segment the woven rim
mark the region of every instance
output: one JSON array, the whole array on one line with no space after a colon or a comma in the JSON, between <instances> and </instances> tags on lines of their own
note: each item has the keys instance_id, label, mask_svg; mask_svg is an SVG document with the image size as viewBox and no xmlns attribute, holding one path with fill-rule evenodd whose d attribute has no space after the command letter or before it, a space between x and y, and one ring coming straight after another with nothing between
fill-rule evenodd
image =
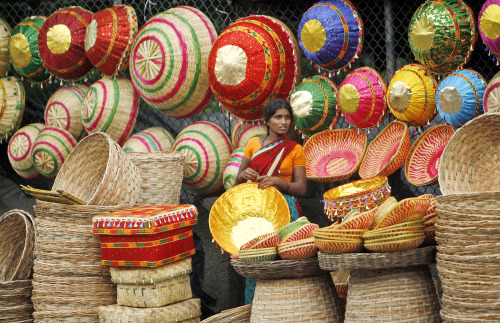
<instances>
[{"instance_id":1,"label":"woven rim","mask_svg":"<svg viewBox=\"0 0 500 323\"><path fill-rule=\"evenodd\" d=\"M467 214L487 214L492 213L496 215L496 213L500 212L500 192L480 192L458 193L436 196L437 204L436 210L443 211L447 210Z\"/></svg>"},{"instance_id":2,"label":"woven rim","mask_svg":"<svg viewBox=\"0 0 500 323\"><path fill-rule=\"evenodd\" d=\"M8 156L11 166L17 174L26 179L33 179L41 175L34 166L32 156L30 153L37 135L46 126L40 123L34 123L23 127L17 131L9 141L8 150Z\"/></svg>"},{"instance_id":3,"label":"woven rim","mask_svg":"<svg viewBox=\"0 0 500 323\"><path fill-rule=\"evenodd\" d=\"M375 230L389 227L406 222L418 221L423 219L427 212L430 203L429 199L425 198L415 197L417 198L409 198L401 200L391 211L386 214L374 228Z\"/></svg>"},{"instance_id":4,"label":"woven rim","mask_svg":"<svg viewBox=\"0 0 500 323\"><path fill-rule=\"evenodd\" d=\"M325 273L319 266L318 260L317 256L312 258L308 258L292 260L282 260L270 261L255 263L244 263L244 262L232 259L230 262L234 269L241 275L248 278L257 279L273 279L298 278L319 275Z\"/></svg>"},{"instance_id":5,"label":"woven rim","mask_svg":"<svg viewBox=\"0 0 500 323\"><path fill-rule=\"evenodd\" d=\"M226 310L225 310L200 322L203 323L245 323L250 322L252 304L242 306L238 307Z\"/></svg>"}]
</instances>

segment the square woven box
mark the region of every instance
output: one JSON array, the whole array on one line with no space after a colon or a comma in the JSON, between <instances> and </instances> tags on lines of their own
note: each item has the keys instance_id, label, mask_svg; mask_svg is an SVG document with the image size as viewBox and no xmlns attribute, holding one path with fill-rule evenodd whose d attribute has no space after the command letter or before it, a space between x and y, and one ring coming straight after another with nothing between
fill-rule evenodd
<instances>
[{"instance_id":1,"label":"square woven box","mask_svg":"<svg viewBox=\"0 0 500 323\"><path fill-rule=\"evenodd\" d=\"M190 256L195 253L192 231L192 226L197 223L198 210L195 205L143 206L93 217L93 233L99 236L101 244L101 251L102 265L114 267L156 267L171 263Z\"/></svg>"}]
</instances>

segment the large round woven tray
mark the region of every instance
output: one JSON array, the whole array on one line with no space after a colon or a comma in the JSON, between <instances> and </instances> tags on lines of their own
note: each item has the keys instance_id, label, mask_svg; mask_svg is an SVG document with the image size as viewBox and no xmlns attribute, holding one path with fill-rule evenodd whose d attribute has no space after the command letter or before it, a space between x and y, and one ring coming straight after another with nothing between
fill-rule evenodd
<instances>
[{"instance_id":1,"label":"large round woven tray","mask_svg":"<svg viewBox=\"0 0 500 323\"><path fill-rule=\"evenodd\" d=\"M386 268L405 267L409 266L430 264L435 262L436 248L435 246L427 246L429 247L418 248L400 252L384 253L357 253L335 254L325 253L320 251L318 254L319 265L321 269L331 271L343 269L377 269Z\"/></svg>"},{"instance_id":2,"label":"large round woven tray","mask_svg":"<svg viewBox=\"0 0 500 323\"><path fill-rule=\"evenodd\" d=\"M324 274L327 269L321 269L318 262L318 257L310 258L292 260L287 260L265 261L253 263L248 263L237 260L231 260L231 264L236 271L241 275L248 278L257 279L272 279L295 278L299 278Z\"/></svg>"}]
</instances>

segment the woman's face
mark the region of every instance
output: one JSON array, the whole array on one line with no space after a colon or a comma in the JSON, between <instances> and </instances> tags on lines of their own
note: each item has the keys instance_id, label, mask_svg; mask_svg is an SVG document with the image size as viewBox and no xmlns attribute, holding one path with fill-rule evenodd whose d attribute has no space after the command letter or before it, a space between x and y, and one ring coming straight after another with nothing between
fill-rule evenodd
<instances>
[{"instance_id":1,"label":"woman's face","mask_svg":"<svg viewBox=\"0 0 500 323\"><path fill-rule=\"evenodd\" d=\"M279 136L283 136L287 134L291 124L291 116L288 110L284 108L276 110L276 112L270 119L267 123L269 130L270 135L273 133Z\"/></svg>"}]
</instances>

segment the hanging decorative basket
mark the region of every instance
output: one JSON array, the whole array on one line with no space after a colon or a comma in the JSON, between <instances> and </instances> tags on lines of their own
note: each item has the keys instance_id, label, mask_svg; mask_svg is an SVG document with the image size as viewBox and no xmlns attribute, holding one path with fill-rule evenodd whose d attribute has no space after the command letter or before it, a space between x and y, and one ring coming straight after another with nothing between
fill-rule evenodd
<instances>
[{"instance_id":1,"label":"hanging decorative basket","mask_svg":"<svg viewBox=\"0 0 500 323\"><path fill-rule=\"evenodd\" d=\"M12 31L9 43L9 56L15 70L21 75L32 82L45 82L50 78L50 74L45 68L39 53L38 39L41 28L47 17L41 16L32 16L22 20Z\"/></svg>"},{"instance_id":2,"label":"hanging decorative basket","mask_svg":"<svg viewBox=\"0 0 500 323\"><path fill-rule=\"evenodd\" d=\"M174 143L172 150L181 152L186 156L183 181L184 186L200 194L208 194L217 192L223 189L223 170L229 159L231 152L231 146L229 138L224 131L218 126L209 122L200 121L191 124L182 130L177 137Z\"/></svg>"},{"instance_id":3,"label":"hanging decorative basket","mask_svg":"<svg viewBox=\"0 0 500 323\"><path fill-rule=\"evenodd\" d=\"M470 120L479 115L484 113L483 106L483 99L486 87L486 80L478 72L467 69L451 72L440 84L436 92L436 103L440 116L448 123L456 127L460 127Z\"/></svg>"},{"instance_id":4,"label":"hanging decorative basket","mask_svg":"<svg viewBox=\"0 0 500 323\"><path fill-rule=\"evenodd\" d=\"M479 13L478 20L478 25L479 33L484 43L489 51L495 55L497 62L497 66L500 58L500 35L499 31L498 26L500 22L499 10L500 2L499 0L488 0L484 2L484 3Z\"/></svg>"},{"instance_id":5,"label":"hanging decorative basket","mask_svg":"<svg viewBox=\"0 0 500 323\"><path fill-rule=\"evenodd\" d=\"M356 8L350 1L344 0L321 0L304 13L299 24L298 37L301 48L307 58L323 69L329 71L336 71L343 68L344 69L357 59L362 49L364 38L364 29L362 20L358 13Z\"/></svg>"},{"instance_id":6,"label":"hanging decorative basket","mask_svg":"<svg viewBox=\"0 0 500 323\"><path fill-rule=\"evenodd\" d=\"M51 74L63 79L76 79L81 78L88 74L93 66L89 59L86 56L84 43L87 25L91 22L92 13L80 7L69 7L67 8L59 9L49 16L42 26L39 34L38 43L40 54L44 65Z\"/></svg>"},{"instance_id":7,"label":"hanging decorative basket","mask_svg":"<svg viewBox=\"0 0 500 323\"><path fill-rule=\"evenodd\" d=\"M139 108L138 103L139 96L134 89L130 80L126 78L116 78L109 79L105 78L94 83L88 90L81 107L81 116L85 129L88 133L105 132L109 134L114 141L121 145L127 140L133 130L136 120Z\"/></svg>"},{"instance_id":8,"label":"hanging decorative basket","mask_svg":"<svg viewBox=\"0 0 500 323\"><path fill-rule=\"evenodd\" d=\"M26 179L32 179L40 176L40 174L33 164L32 153L33 144L40 131L44 129L45 125L38 123L34 123L23 127L18 130L9 141L8 151L8 155L11 166L18 175Z\"/></svg>"},{"instance_id":9,"label":"hanging decorative basket","mask_svg":"<svg viewBox=\"0 0 500 323\"><path fill-rule=\"evenodd\" d=\"M65 86L58 89L51 95L47 103L44 114L45 124L48 126L55 127L67 130L78 141L84 137L86 133L80 114L81 106L89 87L86 85L73 85L71 86Z\"/></svg>"},{"instance_id":10,"label":"hanging decorative basket","mask_svg":"<svg viewBox=\"0 0 500 323\"><path fill-rule=\"evenodd\" d=\"M366 179L381 175L388 176L395 172L403 163L407 156L410 146L410 135L407 124L397 121L393 121L386 126L371 142L361 163L359 170L360 177Z\"/></svg>"},{"instance_id":11,"label":"hanging decorative basket","mask_svg":"<svg viewBox=\"0 0 500 323\"><path fill-rule=\"evenodd\" d=\"M241 148L245 148L246 145L249 139L256 136L262 137L267 135L267 130L265 125L255 124L246 124L242 122L235 122L232 129L231 134L231 140L233 149Z\"/></svg>"},{"instance_id":12,"label":"hanging decorative basket","mask_svg":"<svg viewBox=\"0 0 500 323\"><path fill-rule=\"evenodd\" d=\"M224 169L223 176L223 184L226 191L233 187L236 183L236 179L242 160L244 156L244 148L237 148L232 152L226 165Z\"/></svg>"},{"instance_id":13,"label":"hanging decorative basket","mask_svg":"<svg viewBox=\"0 0 500 323\"><path fill-rule=\"evenodd\" d=\"M440 159L444 149L445 148L454 132L452 127L448 125L437 125L430 128L421 134L411 147L405 162L404 170L406 177L411 184L418 186L422 186L431 185L437 182L438 178L438 172Z\"/></svg>"},{"instance_id":14,"label":"hanging decorative basket","mask_svg":"<svg viewBox=\"0 0 500 323\"><path fill-rule=\"evenodd\" d=\"M340 86L339 90L338 99L339 108L342 112L346 120L354 126L358 128L368 128L378 126L384 117L386 110L386 104L385 97L387 90L385 82L379 73L373 69L368 67L361 67L349 73Z\"/></svg>"},{"instance_id":15,"label":"hanging decorative basket","mask_svg":"<svg viewBox=\"0 0 500 323\"><path fill-rule=\"evenodd\" d=\"M422 4L412 16L408 30L409 45L416 60L434 72L440 74L446 74L455 70L460 69L468 62L476 44L477 38L476 22L474 13L470 7L462 0L429 0Z\"/></svg>"},{"instance_id":16,"label":"hanging decorative basket","mask_svg":"<svg viewBox=\"0 0 500 323\"><path fill-rule=\"evenodd\" d=\"M159 127L151 127L149 128L134 134L124 143L122 147L124 151L129 152L159 152L164 151L171 150L174 142L174 138L168 131L163 128Z\"/></svg>"},{"instance_id":17,"label":"hanging decorative basket","mask_svg":"<svg viewBox=\"0 0 500 323\"><path fill-rule=\"evenodd\" d=\"M302 134L307 136L311 136L322 131L335 128L340 112L336 104L338 88L333 81L324 76L319 75L307 78L291 91L289 96L289 100L295 119L295 124Z\"/></svg>"},{"instance_id":18,"label":"hanging decorative basket","mask_svg":"<svg viewBox=\"0 0 500 323\"><path fill-rule=\"evenodd\" d=\"M2 49L0 52L0 76L4 76L7 72L10 63L9 58L8 48L12 30L8 23L4 20L0 18L0 49Z\"/></svg>"},{"instance_id":19,"label":"hanging decorative basket","mask_svg":"<svg viewBox=\"0 0 500 323\"><path fill-rule=\"evenodd\" d=\"M500 112L500 72L498 72L490 81L487 86L484 93L483 102L484 113L491 112Z\"/></svg>"},{"instance_id":20,"label":"hanging decorative basket","mask_svg":"<svg viewBox=\"0 0 500 323\"><path fill-rule=\"evenodd\" d=\"M77 143L76 139L67 131L63 129L52 127L46 127L40 131L33 145L32 153L33 163L39 173L48 178L55 178L58 172L61 168L67 157L71 152Z\"/></svg>"},{"instance_id":21,"label":"hanging decorative basket","mask_svg":"<svg viewBox=\"0 0 500 323\"><path fill-rule=\"evenodd\" d=\"M335 129L321 132L314 135L305 142L304 151L306 158L306 175L309 180L321 182L330 182L342 180L350 177L356 172L364 155L367 144L367 136L365 132L352 129Z\"/></svg>"},{"instance_id":22,"label":"hanging decorative basket","mask_svg":"<svg viewBox=\"0 0 500 323\"><path fill-rule=\"evenodd\" d=\"M427 68L419 64L410 64L403 67L394 74L389 85L387 93L387 101L389 108L394 116L399 120L411 126L419 127L431 121L436 116L436 93L437 83L434 77Z\"/></svg>"},{"instance_id":23,"label":"hanging decorative basket","mask_svg":"<svg viewBox=\"0 0 500 323\"><path fill-rule=\"evenodd\" d=\"M88 58L94 66L107 75L119 74L128 68L130 48L138 29L138 25L136 12L131 6L125 5L117 5L94 13L86 31L85 38L85 50Z\"/></svg>"},{"instance_id":24,"label":"hanging decorative basket","mask_svg":"<svg viewBox=\"0 0 500 323\"><path fill-rule=\"evenodd\" d=\"M18 129L21 123L25 107L25 90L23 84L18 78L12 77L1 77L0 82L0 142L14 134Z\"/></svg>"},{"instance_id":25,"label":"hanging decorative basket","mask_svg":"<svg viewBox=\"0 0 500 323\"><path fill-rule=\"evenodd\" d=\"M138 33L131 50L129 67L132 81L135 88L144 100L153 107L172 117L185 118L192 116L206 108L213 98L208 84L207 63L209 52L217 36L216 30L207 16L197 9L185 6L172 8L149 19L141 28Z\"/></svg>"}]
</instances>

